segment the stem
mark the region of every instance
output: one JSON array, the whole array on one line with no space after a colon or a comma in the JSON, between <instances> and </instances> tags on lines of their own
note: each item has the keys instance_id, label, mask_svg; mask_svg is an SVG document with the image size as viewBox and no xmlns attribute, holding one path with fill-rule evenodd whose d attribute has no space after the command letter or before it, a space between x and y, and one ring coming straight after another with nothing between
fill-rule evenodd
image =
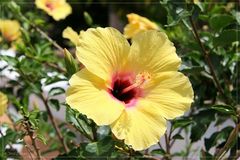
<instances>
[{"instance_id":1,"label":"stem","mask_svg":"<svg viewBox=\"0 0 240 160\"><path fill-rule=\"evenodd\" d=\"M164 134L165 138L166 148L167 158L167 160L170 155L170 149L169 140L167 134L167 133Z\"/></svg>"},{"instance_id":2,"label":"stem","mask_svg":"<svg viewBox=\"0 0 240 160\"><path fill-rule=\"evenodd\" d=\"M41 154L39 148L37 146L36 141L36 137L34 137L34 132L30 130L29 125L25 128L27 128L28 135L30 136L32 142L33 148L34 146L35 151L37 154L37 159L40 160L41 160Z\"/></svg>"},{"instance_id":3,"label":"stem","mask_svg":"<svg viewBox=\"0 0 240 160\"><path fill-rule=\"evenodd\" d=\"M173 130L172 131L173 128L171 123L170 126L171 124L170 131L169 136L168 137L168 141L170 145L170 142ZM171 148L171 146L168 147Z\"/></svg>"},{"instance_id":4,"label":"stem","mask_svg":"<svg viewBox=\"0 0 240 160\"><path fill-rule=\"evenodd\" d=\"M226 154L229 149L231 145L234 140L235 139L237 138L239 131L240 127L240 123L238 123L234 129L233 129L228 138L226 143L225 144L222 149L221 148L215 157L216 160L221 159L222 159L222 157Z\"/></svg>"},{"instance_id":5,"label":"stem","mask_svg":"<svg viewBox=\"0 0 240 160\"><path fill-rule=\"evenodd\" d=\"M31 160L34 160L32 156L32 153L30 152L32 152L29 147L25 144L26 149L28 152L30 156Z\"/></svg>"},{"instance_id":6,"label":"stem","mask_svg":"<svg viewBox=\"0 0 240 160\"><path fill-rule=\"evenodd\" d=\"M49 116L50 120L53 125L53 126L56 131L58 138L60 141L62 145L63 146L66 153L68 152L68 148L64 141L63 137L60 130L59 129L55 120L49 106L47 102L47 98L46 100L43 94L40 95L40 96L45 105L47 112Z\"/></svg>"},{"instance_id":7,"label":"stem","mask_svg":"<svg viewBox=\"0 0 240 160\"><path fill-rule=\"evenodd\" d=\"M176 140L177 139L173 139L171 143L170 142L170 147L172 147ZM176 135L181 133L183 129L184 128L180 128L178 132L177 131Z\"/></svg>"},{"instance_id":8,"label":"stem","mask_svg":"<svg viewBox=\"0 0 240 160\"><path fill-rule=\"evenodd\" d=\"M158 142L158 144L160 148L160 149L164 149L163 148L160 142Z\"/></svg>"},{"instance_id":9,"label":"stem","mask_svg":"<svg viewBox=\"0 0 240 160\"><path fill-rule=\"evenodd\" d=\"M50 67L54 68L59 71L65 73L66 73L66 70L53 63L51 63L45 62L46 65Z\"/></svg>"},{"instance_id":10,"label":"stem","mask_svg":"<svg viewBox=\"0 0 240 160\"><path fill-rule=\"evenodd\" d=\"M210 72L212 76L215 83L214 83L221 95L227 100L227 98L224 93L223 88L222 88L218 79L214 70L214 69L213 65L209 57L209 53L206 50L202 42L201 41L199 36L194 22L193 21L192 16L190 16L189 18L193 31L192 29L195 39L196 39L198 43L201 48L203 54L206 62L207 62L208 66L210 70Z\"/></svg>"},{"instance_id":11,"label":"stem","mask_svg":"<svg viewBox=\"0 0 240 160\"><path fill-rule=\"evenodd\" d=\"M45 38L51 43L52 43L53 46L62 52L65 50L55 41L51 38L43 31L33 23L29 21L28 22L29 24Z\"/></svg>"},{"instance_id":12,"label":"stem","mask_svg":"<svg viewBox=\"0 0 240 160\"><path fill-rule=\"evenodd\" d=\"M146 158L150 160L161 160L158 158L154 157L150 155L143 155L143 159Z\"/></svg>"}]
</instances>

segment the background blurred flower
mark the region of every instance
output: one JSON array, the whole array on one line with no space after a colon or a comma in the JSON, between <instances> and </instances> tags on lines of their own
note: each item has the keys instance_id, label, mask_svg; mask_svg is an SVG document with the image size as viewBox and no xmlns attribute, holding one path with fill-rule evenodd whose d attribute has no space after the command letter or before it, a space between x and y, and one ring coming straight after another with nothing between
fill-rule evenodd
<instances>
[{"instance_id":1,"label":"background blurred flower","mask_svg":"<svg viewBox=\"0 0 240 160\"><path fill-rule=\"evenodd\" d=\"M8 99L6 95L4 93L0 92L0 116L2 116L5 112L7 108L7 105Z\"/></svg>"},{"instance_id":2,"label":"background blurred flower","mask_svg":"<svg viewBox=\"0 0 240 160\"><path fill-rule=\"evenodd\" d=\"M54 20L58 21L62 19L65 19L68 15L72 13L72 9L70 5L65 1L67 0L36 0L35 3L37 7L45 11L49 15L53 17L54 19Z\"/></svg>"},{"instance_id":3,"label":"background blurred flower","mask_svg":"<svg viewBox=\"0 0 240 160\"><path fill-rule=\"evenodd\" d=\"M0 19L0 31L2 35L2 36L6 41L11 42L17 40L20 36L21 34L20 29L20 25L18 21L14 20L6 20Z\"/></svg>"},{"instance_id":4,"label":"background blurred flower","mask_svg":"<svg viewBox=\"0 0 240 160\"><path fill-rule=\"evenodd\" d=\"M187 77L177 71L182 60L176 55L175 48L164 33L156 31L145 31L133 37L131 46L123 35L115 29L111 28L98 28L96 29L89 29L85 32L81 33L77 50L77 56L79 60L86 68L73 75L69 82L70 86L67 92L67 96L66 100L69 105L92 119L99 125L111 125L112 131L118 139L123 139L126 144L130 145L136 150L143 150L158 142L160 138L166 131L166 119L171 119L183 115L186 110L188 110L193 100L193 91L190 83Z\"/></svg>"},{"instance_id":5,"label":"background blurred flower","mask_svg":"<svg viewBox=\"0 0 240 160\"><path fill-rule=\"evenodd\" d=\"M138 33L142 31L154 29L152 30L158 30L158 25L151 21L145 17L143 17L134 13L130 13L132 14L127 14L128 21L129 23L125 26L124 30L124 34L126 38L131 38Z\"/></svg>"}]
</instances>

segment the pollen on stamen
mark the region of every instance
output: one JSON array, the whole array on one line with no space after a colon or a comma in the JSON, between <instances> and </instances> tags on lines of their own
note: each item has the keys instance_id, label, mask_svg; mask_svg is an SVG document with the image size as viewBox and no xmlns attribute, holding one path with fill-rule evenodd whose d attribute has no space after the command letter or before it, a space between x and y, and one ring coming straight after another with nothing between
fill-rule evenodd
<instances>
[{"instance_id":1,"label":"pollen on stamen","mask_svg":"<svg viewBox=\"0 0 240 160\"><path fill-rule=\"evenodd\" d=\"M141 87L142 86L148 82L150 81L151 77L151 76L148 72L144 71L142 72L140 72L136 77L135 83L139 86Z\"/></svg>"}]
</instances>

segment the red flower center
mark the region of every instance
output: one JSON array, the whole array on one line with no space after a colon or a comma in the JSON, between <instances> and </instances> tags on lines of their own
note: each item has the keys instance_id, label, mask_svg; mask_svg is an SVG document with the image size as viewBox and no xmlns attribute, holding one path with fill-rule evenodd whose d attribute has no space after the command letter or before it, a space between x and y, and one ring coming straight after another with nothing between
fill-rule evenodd
<instances>
[{"instance_id":1,"label":"red flower center","mask_svg":"<svg viewBox=\"0 0 240 160\"><path fill-rule=\"evenodd\" d=\"M46 5L46 7L52 11L54 8L54 7L53 3L49 2L47 2Z\"/></svg>"},{"instance_id":2,"label":"red flower center","mask_svg":"<svg viewBox=\"0 0 240 160\"><path fill-rule=\"evenodd\" d=\"M148 78L149 80L149 75L147 75L147 78L145 73L141 73L137 75L130 73L117 73L119 74L115 74L112 79L111 89L109 89L109 91L110 95L111 95L118 100L125 103L128 106L126 107L134 105L136 101L138 98L143 96L143 89L141 88L144 83L145 83Z\"/></svg>"}]
</instances>

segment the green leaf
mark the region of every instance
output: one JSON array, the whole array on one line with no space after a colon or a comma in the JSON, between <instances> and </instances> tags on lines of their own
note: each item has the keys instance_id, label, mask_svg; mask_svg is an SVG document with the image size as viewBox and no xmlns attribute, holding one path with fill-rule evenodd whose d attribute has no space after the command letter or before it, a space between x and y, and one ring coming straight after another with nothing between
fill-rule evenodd
<instances>
[{"instance_id":1,"label":"green leaf","mask_svg":"<svg viewBox=\"0 0 240 160\"><path fill-rule=\"evenodd\" d=\"M75 133L71 132L72 131L68 131L67 134L68 137L75 138L76 137Z\"/></svg>"},{"instance_id":2,"label":"green leaf","mask_svg":"<svg viewBox=\"0 0 240 160\"><path fill-rule=\"evenodd\" d=\"M226 141L226 140L228 137L230 133L233 129L233 127L225 127L225 128L218 132L213 133L209 138L205 138L204 141L206 150L209 151L212 147L216 146L216 144L220 141Z\"/></svg>"},{"instance_id":3,"label":"green leaf","mask_svg":"<svg viewBox=\"0 0 240 160\"><path fill-rule=\"evenodd\" d=\"M41 139L41 143L42 142L46 145L47 144L46 139L43 135L39 134L37 134L37 137L40 141Z\"/></svg>"},{"instance_id":4,"label":"green leaf","mask_svg":"<svg viewBox=\"0 0 240 160\"><path fill-rule=\"evenodd\" d=\"M53 96L65 93L65 90L63 88L59 87L54 87L49 91L48 95L50 96Z\"/></svg>"},{"instance_id":5,"label":"green leaf","mask_svg":"<svg viewBox=\"0 0 240 160\"><path fill-rule=\"evenodd\" d=\"M232 42L239 41L240 37L240 30L231 29L229 30L225 30L221 33L220 34L219 36L214 38L213 41L214 46L219 46L228 45L232 43Z\"/></svg>"},{"instance_id":6,"label":"green leaf","mask_svg":"<svg viewBox=\"0 0 240 160\"><path fill-rule=\"evenodd\" d=\"M4 55L0 55L0 60L3 60L7 62L8 64L8 65L12 66L16 66L18 62L18 60L14 57Z\"/></svg>"},{"instance_id":7,"label":"green leaf","mask_svg":"<svg viewBox=\"0 0 240 160\"><path fill-rule=\"evenodd\" d=\"M101 126L99 127L98 127L97 131L98 139L102 139L107 136L109 136L109 135L111 132L111 130L109 126Z\"/></svg>"},{"instance_id":8,"label":"green leaf","mask_svg":"<svg viewBox=\"0 0 240 160\"><path fill-rule=\"evenodd\" d=\"M6 132L6 135L0 137L0 145L1 143L0 148L0 159L5 159L6 157L5 149L6 145L11 143L15 143L18 138L20 137L17 132L13 131L12 129L8 129Z\"/></svg>"},{"instance_id":9,"label":"green leaf","mask_svg":"<svg viewBox=\"0 0 240 160\"><path fill-rule=\"evenodd\" d=\"M110 136L109 136L97 142L90 143L86 145L86 151L88 152L87 155L89 155L89 152L91 156L96 156L96 157L100 156L104 156L111 155L112 150L113 152L114 146L114 142Z\"/></svg>"},{"instance_id":10,"label":"green leaf","mask_svg":"<svg viewBox=\"0 0 240 160\"><path fill-rule=\"evenodd\" d=\"M206 131L209 126L211 122L215 120L215 114L217 113L213 111L215 110L213 110L209 108L209 109L202 110L199 112L193 115L192 116L193 121L195 122L192 127L190 132L191 134L190 136L191 142L195 142L199 140Z\"/></svg>"},{"instance_id":11,"label":"green leaf","mask_svg":"<svg viewBox=\"0 0 240 160\"><path fill-rule=\"evenodd\" d=\"M51 107L52 107L58 111L60 110L60 104L58 100L56 99L50 99L48 102Z\"/></svg>"},{"instance_id":12,"label":"green leaf","mask_svg":"<svg viewBox=\"0 0 240 160\"><path fill-rule=\"evenodd\" d=\"M68 153L63 155L59 155L56 159L57 160L62 160L67 158L68 159L79 160L83 159L83 160L87 159L91 160L92 159L108 159L112 154L114 150L114 146L115 144L111 137L109 136L101 140L96 142L88 143L81 143L79 148L76 148L72 150Z\"/></svg>"},{"instance_id":13,"label":"green leaf","mask_svg":"<svg viewBox=\"0 0 240 160\"><path fill-rule=\"evenodd\" d=\"M201 151L201 155L200 159L205 160L205 159L210 160L214 160L213 154L212 156L210 153L206 152L202 149Z\"/></svg>"},{"instance_id":14,"label":"green leaf","mask_svg":"<svg viewBox=\"0 0 240 160\"><path fill-rule=\"evenodd\" d=\"M238 11L233 10L231 13L234 17L240 26L240 12Z\"/></svg>"},{"instance_id":15,"label":"green leaf","mask_svg":"<svg viewBox=\"0 0 240 160\"><path fill-rule=\"evenodd\" d=\"M166 152L162 149L155 149L151 151L151 154L154 155L165 155Z\"/></svg>"},{"instance_id":16,"label":"green leaf","mask_svg":"<svg viewBox=\"0 0 240 160\"><path fill-rule=\"evenodd\" d=\"M191 13L188 11L184 9L180 8L176 10L176 12L178 16L175 20L170 20L172 19L168 18L168 23L170 24L164 26L169 27L171 27L176 25L183 19L187 17L191 16Z\"/></svg>"},{"instance_id":17,"label":"green leaf","mask_svg":"<svg viewBox=\"0 0 240 160\"><path fill-rule=\"evenodd\" d=\"M87 159L82 156L81 157L81 152L84 150L82 149L85 145L86 144L81 144L81 147L80 148L76 148L72 149L69 153L66 153L62 155L60 155L54 159L57 160L64 160L68 159L75 160L83 160Z\"/></svg>"},{"instance_id":18,"label":"green leaf","mask_svg":"<svg viewBox=\"0 0 240 160\"><path fill-rule=\"evenodd\" d=\"M70 123L76 127L80 132L81 133L85 136L89 136L87 137L89 138L93 137L92 130L90 126L91 125L86 117L87 116L85 116L81 114L77 111L74 110L69 107L67 107L66 110L67 110L66 113L66 121Z\"/></svg>"},{"instance_id":19,"label":"green leaf","mask_svg":"<svg viewBox=\"0 0 240 160\"><path fill-rule=\"evenodd\" d=\"M228 115L232 115L236 116L237 112L236 114L236 111L232 106L228 105L224 105L218 104L220 105L215 105L211 107L213 109L221 113L228 114Z\"/></svg>"},{"instance_id":20,"label":"green leaf","mask_svg":"<svg viewBox=\"0 0 240 160\"><path fill-rule=\"evenodd\" d=\"M186 127L191 124L194 123L193 120L186 117L180 119L176 119L172 121L173 129L173 130L177 128L182 128Z\"/></svg>"},{"instance_id":21,"label":"green leaf","mask_svg":"<svg viewBox=\"0 0 240 160\"><path fill-rule=\"evenodd\" d=\"M212 29L216 30L217 31L218 31L223 28L234 22L234 17L230 15L222 14L216 14L218 15L214 15L210 18L209 23Z\"/></svg>"},{"instance_id":22,"label":"green leaf","mask_svg":"<svg viewBox=\"0 0 240 160\"><path fill-rule=\"evenodd\" d=\"M180 134L176 134L171 138L174 139L184 139Z\"/></svg>"},{"instance_id":23,"label":"green leaf","mask_svg":"<svg viewBox=\"0 0 240 160\"><path fill-rule=\"evenodd\" d=\"M201 71L204 71L204 68L199 66L195 66L188 68L183 68L185 69L181 70L181 72L186 73L196 74L200 74Z\"/></svg>"},{"instance_id":24,"label":"green leaf","mask_svg":"<svg viewBox=\"0 0 240 160\"><path fill-rule=\"evenodd\" d=\"M16 14L21 14L21 9L19 5L17 5L17 3L13 1L12 1L8 3L8 6L11 11Z\"/></svg>"}]
</instances>

